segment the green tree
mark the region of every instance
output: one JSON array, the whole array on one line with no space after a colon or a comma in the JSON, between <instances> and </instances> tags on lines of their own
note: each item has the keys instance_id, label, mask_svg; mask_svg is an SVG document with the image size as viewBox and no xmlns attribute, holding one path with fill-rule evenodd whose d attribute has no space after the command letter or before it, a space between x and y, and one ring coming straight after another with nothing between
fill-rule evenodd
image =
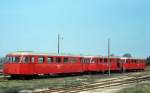
<instances>
[{"instance_id":1,"label":"green tree","mask_svg":"<svg viewBox=\"0 0 150 93\"><path fill-rule=\"evenodd\" d=\"M115 55L114 54L110 54L111 57L115 57Z\"/></svg>"},{"instance_id":2,"label":"green tree","mask_svg":"<svg viewBox=\"0 0 150 93\"><path fill-rule=\"evenodd\" d=\"M126 53L122 56L124 57L131 58L133 56L129 53Z\"/></svg>"},{"instance_id":3,"label":"green tree","mask_svg":"<svg viewBox=\"0 0 150 93\"><path fill-rule=\"evenodd\" d=\"M146 60L146 65L150 65L150 56L148 56Z\"/></svg>"}]
</instances>

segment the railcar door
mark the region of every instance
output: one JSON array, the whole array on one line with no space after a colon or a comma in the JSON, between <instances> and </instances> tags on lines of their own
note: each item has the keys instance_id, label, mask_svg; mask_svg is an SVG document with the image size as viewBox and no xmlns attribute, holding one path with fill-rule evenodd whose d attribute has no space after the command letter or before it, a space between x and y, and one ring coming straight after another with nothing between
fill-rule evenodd
<instances>
[{"instance_id":1,"label":"railcar door","mask_svg":"<svg viewBox=\"0 0 150 93\"><path fill-rule=\"evenodd\" d=\"M99 67L97 69L99 70L97 71L104 72L103 66L104 64L103 63L103 59L104 58L100 57L97 65Z\"/></svg>"},{"instance_id":2,"label":"railcar door","mask_svg":"<svg viewBox=\"0 0 150 93\"><path fill-rule=\"evenodd\" d=\"M30 64L31 74L34 75L35 71L35 56L30 56Z\"/></svg>"},{"instance_id":3,"label":"railcar door","mask_svg":"<svg viewBox=\"0 0 150 93\"><path fill-rule=\"evenodd\" d=\"M62 65L63 67L62 61L62 57L56 57L56 73L59 73L57 74L62 73L63 73L63 69Z\"/></svg>"},{"instance_id":4,"label":"railcar door","mask_svg":"<svg viewBox=\"0 0 150 93\"><path fill-rule=\"evenodd\" d=\"M120 59L116 59L117 64L117 68L119 71L122 67L122 63L121 65Z\"/></svg>"},{"instance_id":5,"label":"railcar door","mask_svg":"<svg viewBox=\"0 0 150 93\"><path fill-rule=\"evenodd\" d=\"M89 70L90 58L83 58L82 61L82 65L83 63L82 67L84 72L90 71Z\"/></svg>"},{"instance_id":6,"label":"railcar door","mask_svg":"<svg viewBox=\"0 0 150 93\"><path fill-rule=\"evenodd\" d=\"M126 68L126 59L122 58L120 60L120 71L125 72Z\"/></svg>"},{"instance_id":7,"label":"railcar door","mask_svg":"<svg viewBox=\"0 0 150 93\"><path fill-rule=\"evenodd\" d=\"M93 72L98 71L99 71L98 68L98 58L95 58L91 57L89 68L89 71L95 71Z\"/></svg>"},{"instance_id":8,"label":"railcar door","mask_svg":"<svg viewBox=\"0 0 150 93\"><path fill-rule=\"evenodd\" d=\"M24 56L22 56L21 59L21 64L20 67L21 65L20 72L21 74L32 75L34 74L34 56L26 55Z\"/></svg>"}]
</instances>

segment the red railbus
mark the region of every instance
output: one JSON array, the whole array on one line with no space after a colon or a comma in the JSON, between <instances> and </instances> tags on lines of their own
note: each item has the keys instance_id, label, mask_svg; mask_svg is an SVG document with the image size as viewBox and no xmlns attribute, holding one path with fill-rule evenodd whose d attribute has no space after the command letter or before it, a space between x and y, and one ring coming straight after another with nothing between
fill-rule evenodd
<instances>
[{"instance_id":1,"label":"red railbus","mask_svg":"<svg viewBox=\"0 0 150 93\"><path fill-rule=\"evenodd\" d=\"M73 73L82 72L82 65L80 63L80 58L82 57L77 56L73 56L51 55L45 54L29 53L11 53L6 56L7 61L8 62L4 63L4 69L3 73L7 75L29 75L46 74L51 74L68 73Z\"/></svg>"}]
</instances>

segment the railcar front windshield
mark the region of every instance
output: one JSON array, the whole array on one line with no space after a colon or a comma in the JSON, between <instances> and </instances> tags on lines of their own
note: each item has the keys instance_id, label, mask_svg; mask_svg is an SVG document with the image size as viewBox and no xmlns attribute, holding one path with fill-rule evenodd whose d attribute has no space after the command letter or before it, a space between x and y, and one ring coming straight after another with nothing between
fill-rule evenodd
<instances>
[{"instance_id":1,"label":"railcar front windshield","mask_svg":"<svg viewBox=\"0 0 150 93\"><path fill-rule=\"evenodd\" d=\"M20 61L20 57L18 56L6 56L5 61L5 63L19 63Z\"/></svg>"}]
</instances>

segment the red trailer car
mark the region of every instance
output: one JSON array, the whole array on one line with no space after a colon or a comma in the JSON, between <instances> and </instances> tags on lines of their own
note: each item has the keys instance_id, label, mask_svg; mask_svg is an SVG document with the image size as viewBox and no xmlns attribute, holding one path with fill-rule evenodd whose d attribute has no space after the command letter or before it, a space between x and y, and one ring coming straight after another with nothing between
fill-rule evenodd
<instances>
[{"instance_id":1,"label":"red trailer car","mask_svg":"<svg viewBox=\"0 0 150 93\"><path fill-rule=\"evenodd\" d=\"M134 70L132 71L137 70L145 70L146 69L146 65L145 61L147 61L145 59L133 58L121 58L122 66L123 70L130 70L130 71Z\"/></svg>"}]
</instances>

